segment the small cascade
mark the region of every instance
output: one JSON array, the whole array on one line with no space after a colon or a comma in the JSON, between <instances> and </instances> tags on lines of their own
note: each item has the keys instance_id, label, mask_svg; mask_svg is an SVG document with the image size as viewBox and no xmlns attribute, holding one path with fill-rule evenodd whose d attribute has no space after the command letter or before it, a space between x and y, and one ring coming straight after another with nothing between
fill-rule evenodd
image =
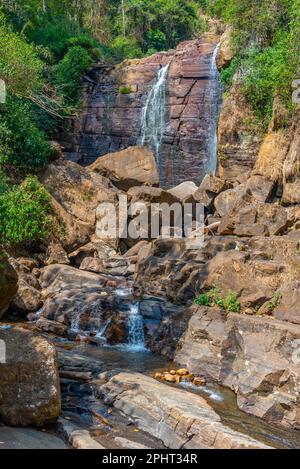
<instances>
[{"instance_id":1,"label":"small cascade","mask_svg":"<svg viewBox=\"0 0 300 469\"><path fill-rule=\"evenodd\" d=\"M142 315L140 313L140 307L139 303L134 303L130 305L130 309L128 317L128 343L127 345L130 350L135 351L146 351L144 331L144 323Z\"/></svg>"},{"instance_id":2,"label":"small cascade","mask_svg":"<svg viewBox=\"0 0 300 469\"><path fill-rule=\"evenodd\" d=\"M161 147L163 135L165 127L166 115L166 85L169 67L170 63L159 70L156 80L148 96L147 101L142 113L141 130L141 135L138 143L141 145L147 145L151 147L155 154L159 171L161 172Z\"/></svg>"},{"instance_id":3,"label":"small cascade","mask_svg":"<svg viewBox=\"0 0 300 469\"><path fill-rule=\"evenodd\" d=\"M218 123L221 109L222 101L222 95L223 91L222 84L216 62L217 55L219 50L220 45L219 43L216 47L212 56L210 69L209 92L209 106L210 122L208 132L209 136L207 152L206 173L212 173L215 175L217 171L218 161Z\"/></svg>"}]
</instances>

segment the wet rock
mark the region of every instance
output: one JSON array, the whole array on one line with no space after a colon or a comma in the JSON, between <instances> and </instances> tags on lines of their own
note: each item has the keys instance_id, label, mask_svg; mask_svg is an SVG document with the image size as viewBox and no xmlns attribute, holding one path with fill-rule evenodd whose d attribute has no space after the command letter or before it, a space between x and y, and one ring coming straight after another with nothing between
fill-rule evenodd
<instances>
[{"instance_id":1,"label":"wet rock","mask_svg":"<svg viewBox=\"0 0 300 469\"><path fill-rule=\"evenodd\" d=\"M15 328L8 330L0 330L0 338L6 345L6 363L0 363L0 418L6 424L12 426L24 426L35 425L40 426L49 421L55 420L59 415L61 407L60 398L60 389L56 351L45 339L21 328Z\"/></svg>"},{"instance_id":2,"label":"wet rock","mask_svg":"<svg viewBox=\"0 0 300 469\"><path fill-rule=\"evenodd\" d=\"M68 328L67 326L61 323L54 321L46 319L42 317L38 319L36 323L36 327L42 331L54 334L58 336L63 336L61 337L67 336Z\"/></svg>"},{"instance_id":3,"label":"wet rock","mask_svg":"<svg viewBox=\"0 0 300 469\"><path fill-rule=\"evenodd\" d=\"M300 372L297 346L300 336L300 326L281 321L258 317L242 315L231 313L227 314L215 308L202 308L197 309L190 321L189 326L180 349L177 353L175 359L180 363L187 366L193 373L198 374L231 388L237 395L239 407L246 412L277 424L292 428L299 428L300 421L298 388L300 383Z\"/></svg>"},{"instance_id":4,"label":"wet rock","mask_svg":"<svg viewBox=\"0 0 300 469\"><path fill-rule=\"evenodd\" d=\"M109 154L97 159L89 168L91 174L101 174L107 177L120 189L127 191L131 187L146 184L150 184L154 186L159 184L159 177L154 156L150 149L144 147L130 147L123 151Z\"/></svg>"},{"instance_id":5,"label":"wet rock","mask_svg":"<svg viewBox=\"0 0 300 469\"><path fill-rule=\"evenodd\" d=\"M26 450L37 450L35 449L44 450L46 449L51 450L55 450L68 449L68 448L61 439L54 435L50 433L45 432L36 430L31 428L13 428L4 426L0 426L0 433L1 449Z\"/></svg>"},{"instance_id":6,"label":"wet rock","mask_svg":"<svg viewBox=\"0 0 300 469\"><path fill-rule=\"evenodd\" d=\"M105 283L107 279L93 273L82 271L72 267L58 264L54 265L48 266L41 270L40 282L41 286L44 290L44 294L45 296L50 293L59 291L64 290L91 288L89 289L96 288L100 289Z\"/></svg>"},{"instance_id":7,"label":"wet rock","mask_svg":"<svg viewBox=\"0 0 300 469\"><path fill-rule=\"evenodd\" d=\"M253 439L235 431L222 424L220 418L202 397L194 394L188 394L184 391L170 387L149 377L136 373L115 372L107 375L107 382L98 389L104 397L106 402L121 410L125 415L129 415L136 420L139 428L162 440L167 447L176 449L183 448L187 449L200 448L266 448L266 446Z\"/></svg>"},{"instance_id":8,"label":"wet rock","mask_svg":"<svg viewBox=\"0 0 300 469\"><path fill-rule=\"evenodd\" d=\"M0 319L8 308L12 299L16 293L18 288L18 278L17 274L15 270L8 261L7 257L1 252L0 265Z\"/></svg>"}]
</instances>

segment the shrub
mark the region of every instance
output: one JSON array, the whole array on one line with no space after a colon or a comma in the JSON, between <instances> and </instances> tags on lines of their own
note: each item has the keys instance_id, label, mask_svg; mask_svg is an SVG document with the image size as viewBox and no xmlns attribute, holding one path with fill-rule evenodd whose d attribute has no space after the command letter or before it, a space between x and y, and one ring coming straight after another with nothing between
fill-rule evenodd
<instances>
[{"instance_id":1,"label":"shrub","mask_svg":"<svg viewBox=\"0 0 300 469\"><path fill-rule=\"evenodd\" d=\"M87 51L87 50L80 46L75 46L70 48L62 60L57 65L53 67L53 81L61 94L65 97L66 101L72 104L78 103L81 78L84 72L93 62L92 58Z\"/></svg>"},{"instance_id":2,"label":"shrub","mask_svg":"<svg viewBox=\"0 0 300 469\"><path fill-rule=\"evenodd\" d=\"M55 227L54 219L52 215L51 200L49 195L46 190L38 181L36 177L28 177L20 186L16 186L11 189L0 196L0 243L4 245L11 246L21 245L25 247L30 247L35 243L48 237L54 231Z\"/></svg>"},{"instance_id":3,"label":"shrub","mask_svg":"<svg viewBox=\"0 0 300 469\"><path fill-rule=\"evenodd\" d=\"M270 313L272 313L277 306L279 306L280 303L282 298L282 293L281 291L277 291L273 294L272 298L268 304L267 307Z\"/></svg>"},{"instance_id":4,"label":"shrub","mask_svg":"<svg viewBox=\"0 0 300 469\"><path fill-rule=\"evenodd\" d=\"M112 43L111 49L113 57L119 62L120 62L127 58L131 59L132 58L137 58L142 57L143 54L141 49L136 40L131 38L126 38L122 36L117 36Z\"/></svg>"},{"instance_id":5,"label":"shrub","mask_svg":"<svg viewBox=\"0 0 300 469\"><path fill-rule=\"evenodd\" d=\"M0 161L3 163L33 170L38 169L46 165L51 154L52 150L45 135L37 126L32 119L31 114L30 105L20 99L8 96L6 104L0 106L0 116L1 120L0 129Z\"/></svg>"},{"instance_id":6,"label":"shrub","mask_svg":"<svg viewBox=\"0 0 300 469\"><path fill-rule=\"evenodd\" d=\"M42 75L44 66L41 60L37 57L33 46L29 44L19 35L13 32L4 22L0 12L0 78L6 82L7 90L12 93L21 96L29 96L43 86L43 80Z\"/></svg>"},{"instance_id":7,"label":"shrub","mask_svg":"<svg viewBox=\"0 0 300 469\"><path fill-rule=\"evenodd\" d=\"M194 302L198 305L201 306L210 306L211 304L211 300L207 294L206 293L202 293L204 294L201 294L196 298Z\"/></svg>"},{"instance_id":8,"label":"shrub","mask_svg":"<svg viewBox=\"0 0 300 469\"><path fill-rule=\"evenodd\" d=\"M119 93L123 95L129 94L132 93L132 88L129 86L121 86L119 89Z\"/></svg>"},{"instance_id":9,"label":"shrub","mask_svg":"<svg viewBox=\"0 0 300 469\"><path fill-rule=\"evenodd\" d=\"M241 306L238 300L237 294L230 290L224 299L222 296L218 287L214 287L209 291L198 296L195 300L195 304L202 306L211 306L215 305L228 312L234 312L239 313L241 310Z\"/></svg>"}]
</instances>

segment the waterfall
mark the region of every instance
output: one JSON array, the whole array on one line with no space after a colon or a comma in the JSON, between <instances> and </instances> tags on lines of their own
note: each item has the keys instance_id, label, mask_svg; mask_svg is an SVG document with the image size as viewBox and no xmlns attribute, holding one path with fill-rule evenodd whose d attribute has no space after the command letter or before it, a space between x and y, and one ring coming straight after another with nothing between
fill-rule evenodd
<instances>
[{"instance_id":1,"label":"waterfall","mask_svg":"<svg viewBox=\"0 0 300 469\"><path fill-rule=\"evenodd\" d=\"M209 92L210 122L208 131L209 135L208 146L207 150L206 173L212 173L215 175L217 171L218 161L218 122L220 114L222 101L222 85L219 72L217 67L216 60L220 45L219 43L216 47L212 56L210 69Z\"/></svg>"},{"instance_id":2,"label":"waterfall","mask_svg":"<svg viewBox=\"0 0 300 469\"><path fill-rule=\"evenodd\" d=\"M141 128L141 135L138 143L142 145L147 145L151 147L155 154L159 171L161 172L161 147L163 135L165 127L166 107L166 85L168 72L170 63L159 70L156 80L149 94L144 108L142 113Z\"/></svg>"},{"instance_id":3,"label":"waterfall","mask_svg":"<svg viewBox=\"0 0 300 469\"><path fill-rule=\"evenodd\" d=\"M134 303L130 305L130 309L128 319L128 345L127 343L129 349L135 351L145 351L146 349L145 345L144 328L144 323L142 315L140 313L140 308L139 303Z\"/></svg>"}]
</instances>

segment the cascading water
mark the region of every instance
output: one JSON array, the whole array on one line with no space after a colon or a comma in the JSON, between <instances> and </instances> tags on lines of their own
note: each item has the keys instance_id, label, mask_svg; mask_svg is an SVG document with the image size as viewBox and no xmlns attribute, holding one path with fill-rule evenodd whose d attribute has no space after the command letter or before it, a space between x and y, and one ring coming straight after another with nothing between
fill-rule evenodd
<instances>
[{"instance_id":1,"label":"cascading water","mask_svg":"<svg viewBox=\"0 0 300 469\"><path fill-rule=\"evenodd\" d=\"M140 313L140 307L139 303L133 303L130 305L130 309L128 317L128 343L127 345L130 350L135 351L146 351L144 331L144 324L143 317Z\"/></svg>"},{"instance_id":2,"label":"cascading water","mask_svg":"<svg viewBox=\"0 0 300 469\"><path fill-rule=\"evenodd\" d=\"M206 168L206 173L211 173L216 174L218 162L218 137L217 133L218 127L218 122L220 114L222 102L222 84L216 62L217 55L219 50L220 45L219 43L216 47L212 56L210 69L209 92L209 106L210 122L208 130L209 139L208 140Z\"/></svg>"},{"instance_id":3,"label":"cascading water","mask_svg":"<svg viewBox=\"0 0 300 469\"><path fill-rule=\"evenodd\" d=\"M141 135L138 143L141 145L147 145L151 147L155 153L156 158L159 171L161 174L161 147L163 135L165 127L166 113L166 85L169 67L170 64L167 65L161 68L158 73L157 78L149 94L144 108L142 113L141 130Z\"/></svg>"}]
</instances>

